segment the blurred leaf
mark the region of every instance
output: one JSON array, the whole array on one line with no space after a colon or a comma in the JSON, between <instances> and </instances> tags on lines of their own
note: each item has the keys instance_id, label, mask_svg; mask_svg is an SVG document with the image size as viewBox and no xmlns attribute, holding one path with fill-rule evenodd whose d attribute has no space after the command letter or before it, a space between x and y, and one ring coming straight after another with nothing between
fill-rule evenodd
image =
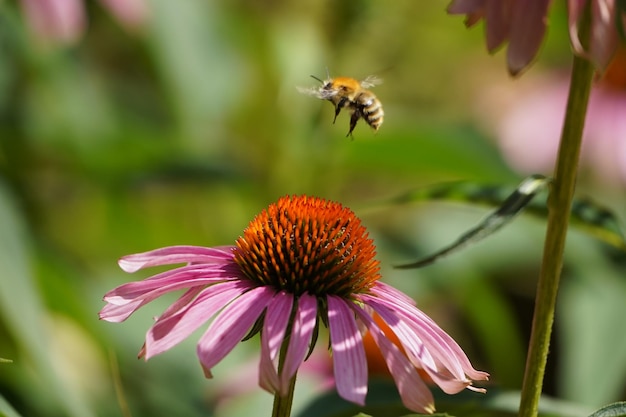
<instances>
[{"instance_id":1,"label":"blurred leaf","mask_svg":"<svg viewBox=\"0 0 626 417\"><path fill-rule=\"evenodd\" d=\"M348 402L340 398L334 390L317 398L296 417L351 417L360 412L375 416L396 417L404 417L413 414L407 414L407 409L402 405L395 386L391 381L374 380L369 382L369 390L366 405L362 407ZM519 392L499 392L492 390L485 395L478 394L467 390L452 396L445 394L438 390L434 390L435 404L438 410L446 410L433 415L437 416L482 417L516 417L519 405ZM583 407L543 396L540 401L539 412L539 417L585 417L589 414Z\"/></svg>"},{"instance_id":2,"label":"blurred leaf","mask_svg":"<svg viewBox=\"0 0 626 417\"><path fill-rule=\"evenodd\" d=\"M46 388L50 390L51 399L61 406L69 416L87 417L92 415L83 399L70 390L53 366L54 358L50 357L48 346L48 334L41 321L46 313L33 279L28 257L26 232L22 217L15 206L11 195L1 181L0 183L0 228L2 232L0 239L0 289L0 312L7 327L25 354L19 361L32 360L38 376Z\"/></svg>"},{"instance_id":3,"label":"blurred leaf","mask_svg":"<svg viewBox=\"0 0 626 417\"><path fill-rule=\"evenodd\" d=\"M0 395L0 417L21 417L20 414L15 411L2 395Z\"/></svg>"},{"instance_id":4,"label":"blurred leaf","mask_svg":"<svg viewBox=\"0 0 626 417\"><path fill-rule=\"evenodd\" d=\"M571 276L561 284L557 314L557 333L561 348L558 356L559 382L559 395L593 407L613 401L621 396L625 387L626 361L626 332L623 331L626 314L626 282L623 268L617 268L606 257L603 251L572 239L569 243L569 252L576 257L576 269L570 272Z\"/></svg>"},{"instance_id":5,"label":"blurred leaf","mask_svg":"<svg viewBox=\"0 0 626 417\"><path fill-rule=\"evenodd\" d=\"M512 175L510 170L505 166L496 150L479 135L465 126L453 128L432 127L421 125L410 130L380 131L375 139L367 140L356 137L354 146L357 150L348 154L349 169L363 171L386 177L391 176L397 180L404 177L421 178L444 174L463 177L506 178Z\"/></svg>"},{"instance_id":6,"label":"blurred leaf","mask_svg":"<svg viewBox=\"0 0 626 417\"><path fill-rule=\"evenodd\" d=\"M614 403L601 408L588 417L619 417L626 416L626 402L617 402L619 403Z\"/></svg>"}]
</instances>

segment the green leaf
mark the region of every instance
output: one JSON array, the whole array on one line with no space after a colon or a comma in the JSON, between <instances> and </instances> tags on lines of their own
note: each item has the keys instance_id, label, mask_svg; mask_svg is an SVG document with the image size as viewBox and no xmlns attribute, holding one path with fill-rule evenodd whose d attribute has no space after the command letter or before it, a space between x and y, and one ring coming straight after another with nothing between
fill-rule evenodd
<instances>
[{"instance_id":1,"label":"green leaf","mask_svg":"<svg viewBox=\"0 0 626 417\"><path fill-rule=\"evenodd\" d=\"M366 405L362 407L348 402L340 398L334 390L319 396L300 412L296 417L352 417L359 413L365 413L372 416L401 417L417 416L421 414L410 413L402 404L396 388L393 382L388 380L370 380ZM462 417L517 417L520 398L518 391L508 391L504 392L492 389L484 395L467 390L455 395L447 395L434 387L433 392L436 407L439 412L430 416L449 417L455 416ZM543 396L540 401L539 410L539 417L584 417L588 415L589 411L579 405Z\"/></svg>"},{"instance_id":2,"label":"green leaf","mask_svg":"<svg viewBox=\"0 0 626 417\"><path fill-rule=\"evenodd\" d=\"M511 187L500 185L490 185L464 181L439 184L425 187L402 194L373 206L377 208L404 204L439 200L448 201L453 201L499 207L499 211L507 201L507 197L512 197L515 193L511 194ZM572 205L571 214L571 225L592 236L621 250L626 251L626 237L615 214L608 209L587 198L575 198ZM525 208L525 212L539 218L548 219L547 196L539 196L528 202ZM488 217L485 221L486 223L492 217Z\"/></svg>"},{"instance_id":3,"label":"green leaf","mask_svg":"<svg viewBox=\"0 0 626 417\"><path fill-rule=\"evenodd\" d=\"M619 417L626 416L626 402L618 402L603 407L592 414L588 417Z\"/></svg>"}]
</instances>

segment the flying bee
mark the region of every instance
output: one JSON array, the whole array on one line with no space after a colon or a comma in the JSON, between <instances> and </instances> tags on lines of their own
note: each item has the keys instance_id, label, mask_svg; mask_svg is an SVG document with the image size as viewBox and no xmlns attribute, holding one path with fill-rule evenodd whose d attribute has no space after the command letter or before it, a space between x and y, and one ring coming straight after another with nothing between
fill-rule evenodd
<instances>
[{"instance_id":1,"label":"flying bee","mask_svg":"<svg viewBox=\"0 0 626 417\"><path fill-rule=\"evenodd\" d=\"M334 125L337 117L343 108L347 108L351 114L349 133L345 136L352 136L352 133L359 119L362 118L372 128L377 131L383 122L384 116L384 112L380 101L368 88L379 84L383 81L374 76L369 76L361 81L348 77L341 77L331 78L329 75L326 80L322 80L312 75L311 77L323 84L319 87L307 88L297 88L300 92L325 100L330 101L335 107Z\"/></svg>"}]
</instances>

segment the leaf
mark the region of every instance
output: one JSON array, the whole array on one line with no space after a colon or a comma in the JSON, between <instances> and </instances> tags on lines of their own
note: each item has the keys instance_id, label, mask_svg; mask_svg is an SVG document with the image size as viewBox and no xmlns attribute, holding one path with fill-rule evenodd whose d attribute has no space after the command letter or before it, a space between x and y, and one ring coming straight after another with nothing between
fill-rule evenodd
<instances>
[{"instance_id":1,"label":"leaf","mask_svg":"<svg viewBox=\"0 0 626 417\"><path fill-rule=\"evenodd\" d=\"M396 268L406 269L419 268L435 262L436 260L449 254L455 252L492 234L513 220L532 200L535 196L545 188L550 181L548 178L540 175L534 175L525 179L499 206L495 211L490 214L476 226L462 235L454 242L448 246L430 256L412 263L396 266Z\"/></svg>"},{"instance_id":2,"label":"leaf","mask_svg":"<svg viewBox=\"0 0 626 417\"><path fill-rule=\"evenodd\" d=\"M592 414L588 417L617 417L626 416L626 402L618 402L603 407Z\"/></svg>"},{"instance_id":3,"label":"leaf","mask_svg":"<svg viewBox=\"0 0 626 417\"><path fill-rule=\"evenodd\" d=\"M499 207L478 225L459 237L459 239L444 249L422 260L399 266L401 268L417 268L432 263L441 257L456 251L468 244L476 242L496 231L514 218L522 210L536 217L547 219L548 213L547 198L536 197L547 184L548 180L538 175L532 175L525 180L511 194L505 186L478 184L470 182L456 182L437 184L408 192L372 206L377 208L412 203L437 200L465 202ZM575 198L572 204L571 215L571 225L592 236L621 250L626 251L626 238L615 214L611 211L588 198ZM530 187L524 191L522 187Z\"/></svg>"},{"instance_id":4,"label":"leaf","mask_svg":"<svg viewBox=\"0 0 626 417\"><path fill-rule=\"evenodd\" d=\"M20 414L15 411L2 395L0 395L0 417L21 417Z\"/></svg>"}]
</instances>

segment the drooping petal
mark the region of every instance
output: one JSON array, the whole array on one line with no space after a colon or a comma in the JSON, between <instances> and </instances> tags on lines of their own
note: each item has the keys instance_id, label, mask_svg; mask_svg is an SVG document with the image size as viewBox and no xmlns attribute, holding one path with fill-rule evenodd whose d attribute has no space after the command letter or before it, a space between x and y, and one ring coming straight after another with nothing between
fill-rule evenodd
<instances>
[{"instance_id":1,"label":"drooping petal","mask_svg":"<svg viewBox=\"0 0 626 417\"><path fill-rule=\"evenodd\" d=\"M429 389L417 372L413 365L394 343L391 342L384 333L366 311L356 304L350 305L361 321L365 324L373 339L380 349L384 359L394 380L400 394L403 403L408 409L418 412L433 413L435 410L433 397Z\"/></svg>"},{"instance_id":2,"label":"drooping petal","mask_svg":"<svg viewBox=\"0 0 626 417\"><path fill-rule=\"evenodd\" d=\"M448 5L447 12L450 14L464 14L473 13L484 9L486 0L454 0Z\"/></svg>"},{"instance_id":3,"label":"drooping petal","mask_svg":"<svg viewBox=\"0 0 626 417\"><path fill-rule=\"evenodd\" d=\"M509 35L512 9L513 7L513 0L487 0L487 4L485 14L485 21L486 41L488 52L494 52L498 47L502 45Z\"/></svg>"},{"instance_id":4,"label":"drooping petal","mask_svg":"<svg viewBox=\"0 0 626 417\"><path fill-rule=\"evenodd\" d=\"M255 288L245 293L222 310L201 338L197 347L197 353L203 368L206 378L212 378L211 368L223 359L246 334L250 328L259 317L268 304L273 298L276 292L273 288L265 286Z\"/></svg>"},{"instance_id":5,"label":"drooping petal","mask_svg":"<svg viewBox=\"0 0 626 417\"><path fill-rule=\"evenodd\" d=\"M484 380L488 379L488 374L476 370L472 367L464 353L452 338L440 328L426 315L414 307L398 302L389 301L381 297L374 297L365 295L360 298L376 311L391 328L400 340L408 356L416 366L424 369L429 375L446 393L451 394L457 393L470 386L472 381L466 377L466 375L473 379Z\"/></svg>"},{"instance_id":6,"label":"drooping petal","mask_svg":"<svg viewBox=\"0 0 626 417\"><path fill-rule=\"evenodd\" d=\"M298 308L292 324L292 331L290 335L288 348L281 376L281 391L284 395L288 387L289 381L295 374L303 362L309 350L312 335L316 324L317 314L317 297L306 294L302 294L299 298L298 303Z\"/></svg>"},{"instance_id":7,"label":"drooping petal","mask_svg":"<svg viewBox=\"0 0 626 417\"><path fill-rule=\"evenodd\" d=\"M284 291L281 291L275 295L271 303L268 305L264 320L263 330L261 334L261 355L259 367L259 385L264 389L271 393L280 392L280 384L278 376L278 358L284 339L286 330L291 314L294 302L294 296Z\"/></svg>"},{"instance_id":8,"label":"drooping petal","mask_svg":"<svg viewBox=\"0 0 626 417\"><path fill-rule=\"evenodd\" d=\"M402 316L410 324L414 325L419 333L423 331L427 337L424 341L434 347L435 352L442 351L443 363L454 369L458 363L465 375L474 380L487 380L489 376L488 373L474 369L466 355L456 341L442 329L427 315L412 305L404 303L400 300L395 300L381 295L381 299L386 301L387 305L393 308L395 306ZM376 292L377 288L372 290Z\"/></svg>"},{"instance_id":9,"label":"drooping petal","mask_svg":"<svg viewBox=\"0 0 626 417\"><path fill-rule=\"evenodd\" d=\"M589 4L589 0L568 0L568 22L570 38L572 46L576 54L590 60L599 71L604 71L607 67L616 51L619 43L616 16L617 11L614 0L594 0ZM583 45L579 36L579 26L584 15L588 3L591 7L591 23L589 44L587 48Z\"/></svg>"},{"instance_id":10,"label":"drooping petal","mask_svg":"<svg viewBox=\"0 0 626 417\"><path fill-rule=\"evenodd\" d=\"M252 284L244 281L232 281L213 285L208 287L187 307L164 319L159 319L149 330L146 337L145 350L145 356L146 360L169 349L186 338L215 314L235 299L252 288Z\"/></svg>"},{"instance_id":11,"label":"drooping petal","mask_svg":"<svg viewBox=\"0 0 626 417\"><path fill-rule=\"evenodd\" d=\"M209 263L213 264L230 262L233 258L232 250L234 246L224 246L211 248L194 246L171 246L150 251L126 256L122 257L118 262L119 266L126 272L132 273L144 268L161 265L167 265L181 263Z\"/></svg>"},{"instance_id":12,"label":"drooping petal","mask_svg":"<svg viewBox=\"0 0 626 417\"><path fill-rule=\"evenodd\" d=\"M512 75L516 75L522 70L527 67L536 56L545 34L547 26L547 15L549 6L551 0L533 0L531 1L518 1L514 2L513 9L511 13L511 20L509 34L509 45L507 51L507 59L509 70Z\"/></svg>"},{"instance_id":13,"label":"drooping petal","mask_svg":"<svg viewBox=\"0 0 626 417\"><path fill-rule=\"evenodd\" d=\"M586 52L584 48L581 43L578 32L578 24L583 14L585 5L588 0L568 0L568 25L571 43L574 50L577 54L581 56L585 56Z\"/></svg>"},{"instance_id":14,"label":"drooping petal","mask_svg":"<svg viewBox=\"0 0 626 417\"><path fill-rule=\"evenodd\" d=\"M333 358L333 364L337 390L338 394L343 398L357 404L364 405L367 392L367 363L361 335L360 334L352 311L345 300L328 294L327 298L328 306L328 321Z\"/></svg>"},{"instance_id":15,"label":"drooping petal","mask_svg":"<svg viewBox=\"0 0 626 417\"><path fill-rule=\"evenodd\" d=\"M596 68L602 71L607 68L618 47L619 42L617 29L616 10L615 0L595 0L591 2L591 27L589 53L592 62Z\"/></svg>"}]
</instances>

